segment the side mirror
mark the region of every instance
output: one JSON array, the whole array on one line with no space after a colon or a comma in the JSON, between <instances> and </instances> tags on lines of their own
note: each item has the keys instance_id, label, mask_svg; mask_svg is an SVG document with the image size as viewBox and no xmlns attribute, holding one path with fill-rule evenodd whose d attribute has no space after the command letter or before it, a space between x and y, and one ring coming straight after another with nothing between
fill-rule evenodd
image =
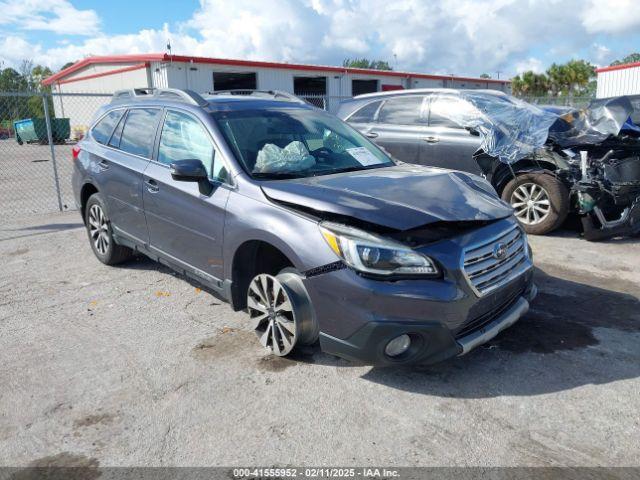
<instances>
[{"instance_id":1,"label":"side mirror","mask_svg":"<svg viewBox=\"0 0 640 480\"><path fill-rule=\"evenodd\" d=\"M213 186L209 180L207 172L201 160L194 159L178 160L170 164L170 172L173 180L188 182L197 182L199 187L200 193L209 196L213 190Z\"/></svg>"}]
</instances>

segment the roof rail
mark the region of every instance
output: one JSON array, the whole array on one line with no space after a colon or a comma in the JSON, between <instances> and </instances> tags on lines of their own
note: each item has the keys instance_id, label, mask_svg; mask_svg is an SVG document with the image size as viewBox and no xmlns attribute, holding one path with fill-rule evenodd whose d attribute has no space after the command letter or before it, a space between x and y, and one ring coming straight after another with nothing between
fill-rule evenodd
<instances>
[{"instance_id":1,"label":"roof rail","mask_svg":"<svg viewBox=\"0 0 640 480\"><path fill-rule=\"evenodd\" d=\"M221 90L208 92L209 95L230 95L259 96L275 98L283 98L289 101L300 103L308 103L299 97L290 93L278 90L268 90L246 89L232 89L228 90Z\"/></svg>"},{"instance_id":2,"label":"roof rail","mask_svg":"<svg viewBox=\"0 0 640 480\"><path fill-rule=\"evenodd\" d=\"M185 90L169 88L133 88L121 90L114 92L111 103L133 99L150 99L150 98L180 101L203 107L209 103L200 95L192 90Z\"/></svg>"}]
</instances>

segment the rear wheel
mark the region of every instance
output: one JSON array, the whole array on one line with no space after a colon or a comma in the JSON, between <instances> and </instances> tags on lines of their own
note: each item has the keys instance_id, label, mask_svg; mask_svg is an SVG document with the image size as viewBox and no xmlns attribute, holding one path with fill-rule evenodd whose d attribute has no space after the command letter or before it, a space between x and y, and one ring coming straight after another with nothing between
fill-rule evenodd
<instances>
[{"instance_id":1,"label":"rear wheel","mask_svg":"<svg viewBox=\"0 0 640 480\"><path fill-rule=\"evenodd\" d=\"M506 185L501 195L502 199L511 204L514 209L514 214L527 233L540 235L548 233L559 227L565 220L569 210L569 196L566 187L554 175L547 173L526 173L518 175Z\"/></svg>"},{"instance_id":2,"label":"rear wheel","mask_svg":"<svg viewBox=\"0 0 640 480\"><path fill-rule=\"evenodd\" d=\"M133 256L133 251L126 247L116 244L112 234L112 229L110 221L107 215L104 203L99 193L95 193L88 199L85 214L85 223L91 247L96 257L103 263L109 265L114 265L125 261L129 259Z\"/></svg>"},{"instance_id":3,"label":"rear wheel","mask_svg":"<svg viewBox=\"0 0 640 480\"><path fill-rule=\"evenodd\" d=\"M309 297L302 282L302 278L296 270L288 268L281 271L278 275L260 274L254 277L250 283L247 294L247 308L255 331L262 346L277 356L285 356L291 353L296 346L313 344L318 338L318 328Z\"/></svg>"}]
</instances>

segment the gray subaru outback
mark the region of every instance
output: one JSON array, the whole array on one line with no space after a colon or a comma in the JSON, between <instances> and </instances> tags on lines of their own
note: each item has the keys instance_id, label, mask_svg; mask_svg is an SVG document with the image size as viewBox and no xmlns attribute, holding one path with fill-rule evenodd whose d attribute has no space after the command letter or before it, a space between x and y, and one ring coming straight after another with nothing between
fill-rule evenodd
<instances>
[{"instance_id":1,"label":"gray subaru outback","mask_svg":"<svg viewBox=\"0 0 640 480\"><path fill-rule=\"evenodd\" d=\"M487 182L472 174L397 163L352 127L292 96L279 92L230 92L203 97L191 91L138 89L116 92L111 103L100 110L87 136L74 147L73 190L87 229L90 246L100 261L111 266L141 253L203 284L238 310L247 310L260 343L275 355L286 356L298 346L319 342L323 351L360 362L379 365L435 362L469 352L521 318L537 292L532 279L532 261L526 235L515 219L511 207L500 200Z\"/></svg>"}]
</instances>

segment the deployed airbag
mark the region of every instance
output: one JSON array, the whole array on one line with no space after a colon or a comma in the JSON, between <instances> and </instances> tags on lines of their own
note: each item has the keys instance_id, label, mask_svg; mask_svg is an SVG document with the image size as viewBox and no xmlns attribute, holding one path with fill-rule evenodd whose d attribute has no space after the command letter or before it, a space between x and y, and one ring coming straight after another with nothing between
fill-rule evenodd
<instances>
[{"instance_id":1,"label":"deployed airbag","mask_svg":"<svg viewBox=\"0 0 640 480\"><path fill-rule=\"evenodd\" d=\"M306 170L314 166L316 162L303 143L299 141L293 141L283 148L271 143L265 144L263 148L258 152L256 162L253 171L255 173L264 173L293 172Z\"/></svg>"}]
</instances>

